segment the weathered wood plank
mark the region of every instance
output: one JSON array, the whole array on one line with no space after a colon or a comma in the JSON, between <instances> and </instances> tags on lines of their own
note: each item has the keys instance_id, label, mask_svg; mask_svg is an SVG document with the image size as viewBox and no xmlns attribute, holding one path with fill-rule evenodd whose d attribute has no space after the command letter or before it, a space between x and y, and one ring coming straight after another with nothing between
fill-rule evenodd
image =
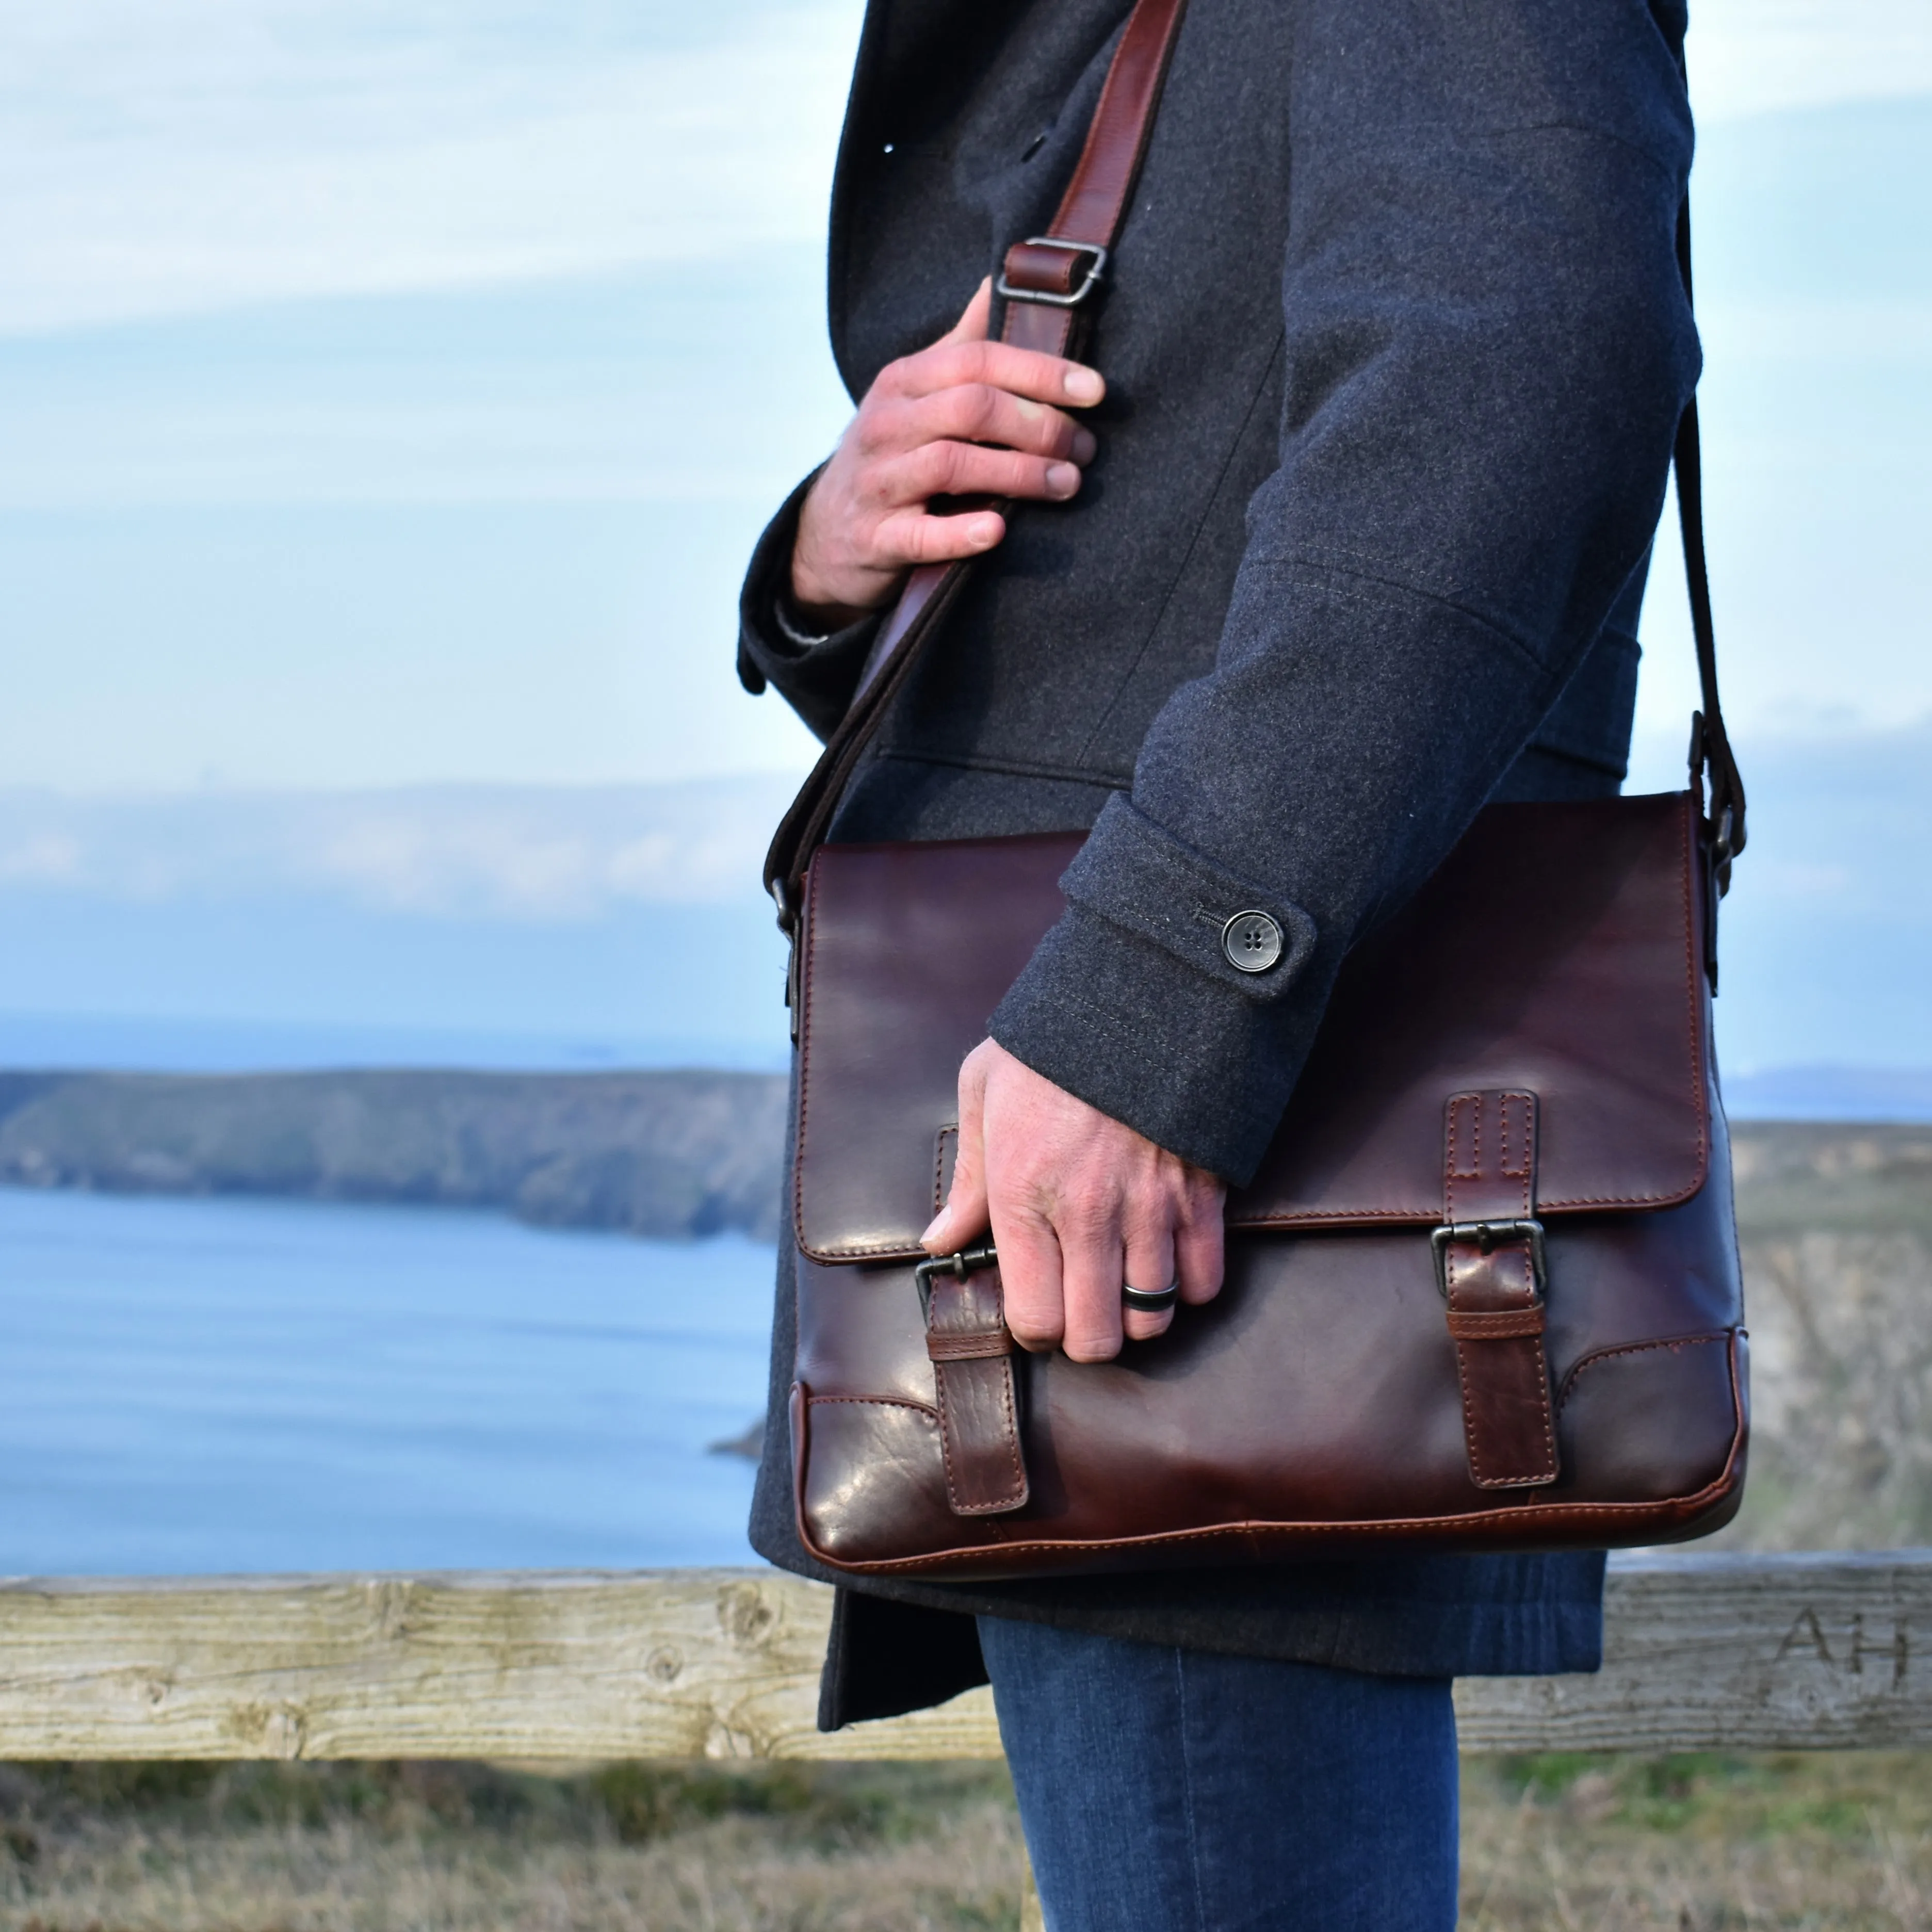
<instances>
[{"instance_id":1,"label":"weathered wood plank","mask_svg":"<svg viewBox=\"0 0 1932 1932\"><path fill-rule=\"evenodd\" d=\"M916 1759L998 1756L999 1746L986 1694L854 1743L815 1732L816 1680L829 1618L830 1592L777 1573L744 1570L18 1582L0 1586L0 1758L446 1756L556 1759L865 1756Z\"/></svg>"},{"instance_id":2,"label":"weathered wood plank","mask_svg":"<svg viewBox=\"0 0 1932 1932\"><path fill-rule=\"evenodd\" d=\"M938 1711L824 1738L813 1725L830 1593L772 1570L12 1582L0 1586L0 1758L479 1757L522 1760L766 1756L917 1760L998 1756L998 1732L983 1690ZM1646 1557L1621 1562L1611 1574L1606 1669L1596 1677L1466 1682L1456 1694L1465 1748L1478 1750L1912 1746L1932 1744L1932 1552L1808 1557Z\"/></svg>"},{"instance_id":3,"label":"weathered wood plank","mask_svg":"<svg viewBox=\"0 0 1932 1932\"><path fill-rule=\"evenodd\" d=\"M1460 1735L1468 1750L1764 1749L1910 1748L1932 1744L1932 1551L1784 1556L1651 1554L1613 1561L1607 1591L1604 1669L1595 1676L1465 1681L1456 1688Z\"/></svg>"}]
</instances>

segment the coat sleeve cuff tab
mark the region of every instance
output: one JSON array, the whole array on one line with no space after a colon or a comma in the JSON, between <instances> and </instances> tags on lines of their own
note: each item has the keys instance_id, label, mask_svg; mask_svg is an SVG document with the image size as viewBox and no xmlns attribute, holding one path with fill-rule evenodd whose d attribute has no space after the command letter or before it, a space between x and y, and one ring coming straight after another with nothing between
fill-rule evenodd
<instances>
[{"instance_id":1,"label":"coat sleeve cuff tab","mask_svg":"<svg viewBox=\"0 0 1932 1932\"><path fill-rule=\"evenodd\" d=\"M1148 940L1212 980L1254 1002L1273 1004L1294 988L1318 944L1316 922L1305 909L1279 892L1241 878L1177 838L1138 811L1124 794L1114 794L1103 809L1088 840L1060 881L1069 900Z\"/></svg>"}]
</instances>

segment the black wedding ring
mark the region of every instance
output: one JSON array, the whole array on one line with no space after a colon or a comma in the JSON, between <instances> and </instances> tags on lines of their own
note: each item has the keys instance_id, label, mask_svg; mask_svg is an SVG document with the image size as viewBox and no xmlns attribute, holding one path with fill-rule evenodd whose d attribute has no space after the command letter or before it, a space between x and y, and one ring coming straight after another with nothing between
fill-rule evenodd
<instances>
[{"instance_id":1,"label":"black wedding ring","mask_svg":"<svg viewBox=\"0 0 1932 1932\"><path fill-rule=\"evenodd\" d=\"M1151 1312L1163 1312L1173 1308L1179 1299L1180 1288L1178 1280L1164 1288L1155 1292L1140 1289L1124 1283L1120 1292L1124 1307L1130 1310Z\"/></svg>"}]
</instances>

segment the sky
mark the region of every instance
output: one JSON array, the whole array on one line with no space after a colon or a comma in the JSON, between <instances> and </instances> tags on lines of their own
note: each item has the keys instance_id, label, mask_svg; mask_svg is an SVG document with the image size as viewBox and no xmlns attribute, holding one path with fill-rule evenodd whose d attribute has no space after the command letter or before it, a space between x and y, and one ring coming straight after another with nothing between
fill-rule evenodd
<instances>
[{"instance_id":1,"label":"sky","mask_svg":"<svg viewBox=\"0 0 1932 1932\"><path fill-rule=\"evenodd\" d=\"M745 555L772 507L833 442L848 411L824 342L822 230L858 0L94 0L0 9L0 1012L578 1031L634 1041L663 1024L782 1056L776 941L752 900L763 830L814 748L779 702L747 699L732 674L733 602ZM1701 138L1694 184L1709 535L1728 709L1754 790L1758 835L1726 919L1735 960L1720 1009L1735 1063L1932 1061L1932 945L1922 856L1932 845L1932 653L1924 648L1932 481L1932 9L1922 0L1698 0L1690 54ZM1694 687L1678 562L1666 533L1651 580L1634 786L1676 785Z\"/></svg>"},{"instance_id":2,"label":"sky","mask_svg":"<svg viewBox=\"0 0 1932 1932\"><path fill-rule=\"evenodd\" d=\"M846 410L824 344L820 232L857 14L850 4L682 6L482 0L69 0L0 18L0 580L8 584L10 701L0 714L0 773L71 789L470 782L604 783L801 766L810 743L780 706L742 700L730 669L731 596L748 544L776 500L835 439Z\"/></svg>"},{"instance_id":3,"label":"sky","mask_svg":"<svg viewBox=\"0 0 1932 1932\"><path fill-rule=\"evenodd\" d=\"M859 10L853 0L727 1L700 10L630 0L67 0L0 18L0 568L10 690L0 717L0 777L70 790L381 786L424 782L630 783L802 767L812 748L778 703L743 700L729 665L732 594L748 544L778 496L834 440L847 409L824 344L821 255L824 203ZM1696 184L1712 554L1736 722L1748 733L1900 724L1932 712L1932 662L1918 646L1932 352L1932 14L1919 0L1704 0L1690 50L1703 142ZM1678 580L1665 560L1647 617L1646 740L1674 748L1689 690Z\"/></svg>"}]
</instances>

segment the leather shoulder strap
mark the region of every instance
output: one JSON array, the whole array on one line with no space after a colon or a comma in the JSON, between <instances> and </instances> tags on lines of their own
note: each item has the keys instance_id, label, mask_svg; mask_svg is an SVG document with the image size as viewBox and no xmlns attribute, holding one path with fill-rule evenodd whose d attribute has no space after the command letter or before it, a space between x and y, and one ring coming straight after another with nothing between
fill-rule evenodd
<instances>
[{"instance_id":1,"label":"leather shoulder strap","mask_svg":"<svg viewBox=\"0 0 1932 1932\"><path fill-rule=\"evenodd\" d=\"M1090 299L1103 278L1144 154L1186 0L1138 0L1117 45L1081 154L1048 233L1015 244L1007 252L998 286L1005 302L1003 340L1053 355L1075 355L1086 329ZM806 868L826 832L852 772L972 567L965 561L915 569L879 633L851 705L777 830L765 860L764 884L777 904L779 925L789 933L795 923Z\"/></svg>"},{"instance_id":2,"label":"leather shoulder strap","mask_svg":"<svg viewBox=\"0 0 1932 1932\"><path fill-rule=\"evenodd\" d=\"M1076 354L1088 320L1088 302L1103 278L1146 148L1186 0L1138 0L1114 53L1079 160L1047 235L1015 244L1007 252L998 287L1006 304L1001 339L1054 355ZM850 706L776 830L766 859L764 877L785 932L794 930L806 867L827 831L853 772L974 566L967 560L914 569L876 640ZM1702 708L1694 718L1690 753L1690 788L1706 800L1706 833L1718 892L1728 890L1732 860L1745 846L1745 794L1723 722L1702 526L1698 418L1694 394L1681 417L1673 451L1683 550L1699 668ZM1676 250L1688 299L1692 296L1688 196L1679 214Z\"/></svg>"},{"instance_id":3,"label":"leather shoulder strap","mask_svg":"<svg viewBox=\"0 0 1932 1932\"><path fill-rule=\"evenodd\" d=\"M1694 717L1690 759L1690 788L1706 801L1705 832L1718 892L1728 892L1732 861L1746 844L1746 800L1742 780L1732 752L1721 712L1713 616L1703 536L1699 422L1694 393L1680 418L1673 452L1681 537L1700 679L1701 709ZM1690 203L1687 196L1679 214L1676 242L1678 265L1688 302L1694 306Z\"/></svg>"}]
</instances>

